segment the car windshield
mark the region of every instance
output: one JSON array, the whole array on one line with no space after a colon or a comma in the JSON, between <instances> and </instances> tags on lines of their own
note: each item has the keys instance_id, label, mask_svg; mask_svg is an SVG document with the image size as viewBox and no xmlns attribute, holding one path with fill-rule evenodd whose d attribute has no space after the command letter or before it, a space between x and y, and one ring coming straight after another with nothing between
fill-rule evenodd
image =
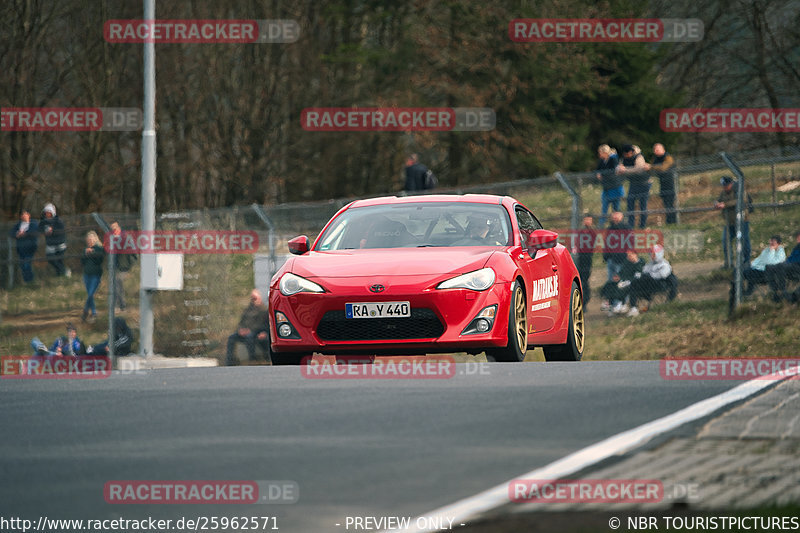
<instances>
[{"instance_id":1,"label":"car windshield","mask_svg":"<svg viewBox=\"0 0 800 533\"><path fill-rule=\"evenodd\" d=\"M509 217L501 205L461 202L420 202L416 203L386 204L351 208L337 217L320 238L315 250L322 251L357 249L426 247L483 246L505 246L509 244L511 234Z\"/></svg>"}]
</instances>

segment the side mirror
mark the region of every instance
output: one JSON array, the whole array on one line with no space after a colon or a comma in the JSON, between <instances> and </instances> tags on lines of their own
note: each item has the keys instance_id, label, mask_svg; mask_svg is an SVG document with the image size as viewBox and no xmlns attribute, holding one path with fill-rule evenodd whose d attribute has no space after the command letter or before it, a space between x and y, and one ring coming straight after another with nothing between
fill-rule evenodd
<instances>
[{"instance_id":1,"label":"side mirror","mask_svg":"<svg viewBox=\"0 0 800 533\"><path fill-rule=\"evenodd\" d=\"M531 233L528 237L526 246L530 255L533 256L538 250L554 248L558 243L558 234L549 230L539 229Z\"/></svg>"},{"instance_id":2,"label":"side mirror","mask_svg":"<svg viewBox=\"0 0 800 533\"><path fill-rule=\"evenodd\" d=\"M291 254L298 255L302 255L308 252L310 247L308 237L304 235L293 238L288 241L288 247Z\"/></svg>"}]
</instances>

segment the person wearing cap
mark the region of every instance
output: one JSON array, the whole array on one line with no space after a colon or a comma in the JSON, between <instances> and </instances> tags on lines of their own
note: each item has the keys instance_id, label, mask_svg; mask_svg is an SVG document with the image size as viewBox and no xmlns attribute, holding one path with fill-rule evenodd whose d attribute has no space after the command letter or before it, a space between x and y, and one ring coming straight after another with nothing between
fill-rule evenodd
<instances>
[{"instance_id":1,"label":"person wearing cap","mask_svg":"<svg viewBox=\"0 0 800 533\"><path fill-rule=\"evenodd\" d=\"M651 259L644 266L642 270L641 276L637 277L632 281L630 293L630 309L627 316L634 317L639 315L638 302L641 299L651 299L654 294L666 289L669 292L668 299L674 298L676 286L672 286L672 280L676 279L672 275L672 269L670 264L665 258L665 252L663 246L657 244L652 247L650 255Z\"/></svg>"},{"instance_id":2,"label":"person wearing cap","mask_svg":"<svg viewBox=\"0 0 800 533\"><path fill-rule=\"evenodd\" d=\"M85 355L85 349L84 345L77 335L77 331L73 324L67 322L66 327L66 335L60 337L53 343L52 347L48 350L45 344L36 337L32 340L31 345L34 351L34 355L55 355L60 356Z\"/></svg>"},{"instance_id":3,"label":"person wearing cap","mask_svg":"<svg viewBox=\"0 0 800 533\"><path fill-rule=\"evenodd\" d=\"M65 226L63 222L58 216L55 207L53 203L47 203L44 208L42 214L39 224L40 231L44 234L45 240L45 252L49 263L54 269L57 276L63 276L68 275L68 270L65 266L63 260L67 246Z\"/></svg>"},{"instance_id":4,"label":"person wearing cap","mask_svg":"<svg viewBox=\"0 0 800 533\"><path fill-rule=\"evenodd\" d=\"M648 169L656 174L659 180L660 187L659 192L666 214L666 224L674 224L677 222L677 216L674 209L674 205L676 196L675 187L675 162L673 157L667 153L664 145L660 143L653 144L653 158L652 163L648 164Z\"/></svg>"},{"instance_id":5,"label":"person wearing cap","mask_svg":"<svg viewBox=\"0 0 800 533\"><path fill-rule=\"evenodd\" d=\"M633 145L628 144L623 146L622 151L622 158L616 170L617 174L627 177L629 181L629 187L627 199L627 209L629 213L635 210L637 201L641 212L639 222L639 228L645 228L647 221L647 206L651 187L650 178L648 172L648 166L640 150ZM628 226L635 227L635 214L628 214Z\"/></svg>"},{"instance_id":6,"label":"person wearing cap","mask_svg":"<svg viewBox=\"0 0 800 533\"><path fill-rule=\"evenodd\" d=\"M724 221L723 232L723 255L728 258L728 245L736 238L736 217L737 199L738 193L737 188L738 184L729 176L723 176L720 180L720 184L723 189L718 198L715 204L715 208L720 210ZM743 265L748 265L750 261L751 246L750 242L748 214L747 209L743 209L742 230L742 261Z\"/></svg>"},{"instance_id":7,"label":"person wearing cap","mask_svg":"<svg viewBox=\"0 0 800 533\"><path fill-rule=\"evenodd\" d=\"M24 282L30 285L34 280L34 274L32 266L33 257L38 247L38 224L35 220L31 220L30 212L26 209L20 209L19 220L9 232L9 236L16 241L16 248Z\"/></svg>"},{"instance_id":8,"label":"person wearing cap","mask_svg":"<svg viewBox=\"0 0 800 533\"><path fill-rule=\"evenodd\" d=\"M620 202L624 194L624 189L622 183L622 178L616 173L616 169L619 163L619 159L616 151L607 144L603 144L598 147L598 163L596 169L596 178L600 181L602 186L601 203L601 214L598 223L601 228L605 225L607 211L610 205L613 211L619 211L620 207Z\"/></svg>"}]
</instances>

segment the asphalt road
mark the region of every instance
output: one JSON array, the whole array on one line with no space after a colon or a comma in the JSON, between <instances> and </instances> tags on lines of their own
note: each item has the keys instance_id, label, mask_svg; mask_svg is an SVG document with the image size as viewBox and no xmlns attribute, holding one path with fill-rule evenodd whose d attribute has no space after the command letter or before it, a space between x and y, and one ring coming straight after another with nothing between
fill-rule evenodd
<instances>
[{"instance_id":1,"label":"asphalt road","mask_svg":"<svg viewBox=\"0 0 800 533\"><path fill-rule=\"evenodd\" d=\"M431 380L313 380L302 377L297 367L244 367L165 370L93 380L0 380L0 517L109 519L113 518L227 516L275 516L280 531L313 532L346 531L346 516L414 516L474 494L617 433L662 416L733 387L735 382L664 381L659 375L658 362L585 362L557 363L484 364L479 375L462 375L469 368L461 364L455 378ZM299 484L299 502L281 505L123 505L106 503L103 493L104 483L114 480L291 480Z\"/></svg>"}]
</instances>

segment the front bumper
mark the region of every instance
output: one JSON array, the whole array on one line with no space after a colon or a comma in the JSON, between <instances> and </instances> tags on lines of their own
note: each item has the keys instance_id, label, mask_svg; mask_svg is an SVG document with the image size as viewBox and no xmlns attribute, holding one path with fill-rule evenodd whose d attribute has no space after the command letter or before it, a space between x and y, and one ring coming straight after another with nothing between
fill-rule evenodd
<instances>
[{"instance_id":1,"label":"front bumper","mask_svg":"<svg viewBox=\"0 0 800 533\"><path fill-rule=\"evenodd\" d=\"M403 276L402 279L376 280L385 286L386 290L378 294L369 291L365 282L346 279L325 279L324 286L328 292L319 294L301 293L288 297L281 295L277 287L269 292L270 322L272 349L277 352L294 352L334 354L356 354L360 353L405 354L436 353L459 351L479 351L486 348L506 346L507 341L510 283L497 282L487 290L478 292L466 289L435 290L435 285L426 285L430 278L420 279L415 276ZM349 319L345 317L345 304L356 302L386 302L409 301L411 308L411 318L373 318ZM480 312L490 305L497 305L497 312L491 329L485 333L461 334ZM282 313L291 325L294 334L289 337L281 337L276 330L276 313Z\"/></svg>"}]
</instances>

